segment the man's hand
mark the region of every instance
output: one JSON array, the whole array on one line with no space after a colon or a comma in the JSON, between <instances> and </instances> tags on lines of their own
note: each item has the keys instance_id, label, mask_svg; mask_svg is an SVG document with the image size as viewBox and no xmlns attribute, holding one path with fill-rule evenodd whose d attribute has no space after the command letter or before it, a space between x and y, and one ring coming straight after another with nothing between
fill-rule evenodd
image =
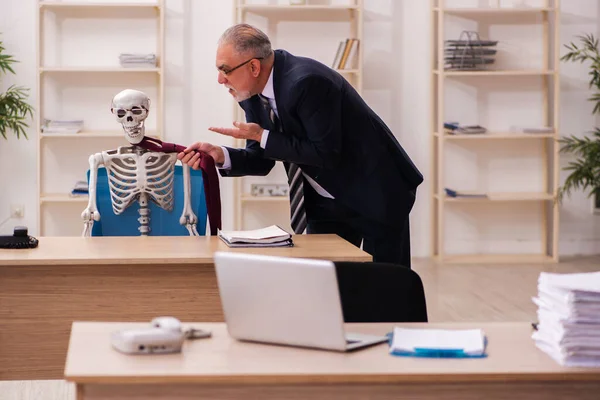
<instances>
[{"instance_id":1,"label":"man's hand","mask_svg":"<svg viewBox=\"0 0 600 400\"><path fill-rule=\"evenodd\" d=\"M213 158L216 164L223 164L225 159L223 149L219 146L215 146L211 144L202 142L196 142L188 147L182 152L178 153L177 158L181 160L182 164L186 164L195 170L200 169L200 153L207 153Z\"/></svg>"},{"instance_id":2,"label":"man's hand","mask_svg":"<svg viewBox=\"0 0 600 400\"><path fill-rule=\"evenodd\" d=\"M260 142L262 137L263 129L258 124L254 123L233 122L234 128L230 128L210 127L209 130L228 136L240 139L247 139L254 140Z\"/></svg>"}]
</instances>

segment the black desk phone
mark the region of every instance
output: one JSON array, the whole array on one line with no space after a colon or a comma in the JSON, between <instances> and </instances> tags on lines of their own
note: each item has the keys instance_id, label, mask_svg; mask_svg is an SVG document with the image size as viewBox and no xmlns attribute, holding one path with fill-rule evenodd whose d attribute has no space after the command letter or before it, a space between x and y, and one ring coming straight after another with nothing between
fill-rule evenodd
<instances>
[{"instance_id":1,"label":"black desk phone","mask_svg":"<svg viewBox=\"0 0 600 400\"><path fill-rule=\"evenodd\" d=\"M12 236L6 235L0 235L0 248L18 249L21 248L34 248L38 246L38 240L35 238L27 234L28 232L27 228L22 226L18 226L14 228L14 232Z\"/></svg>"}]
</instances>

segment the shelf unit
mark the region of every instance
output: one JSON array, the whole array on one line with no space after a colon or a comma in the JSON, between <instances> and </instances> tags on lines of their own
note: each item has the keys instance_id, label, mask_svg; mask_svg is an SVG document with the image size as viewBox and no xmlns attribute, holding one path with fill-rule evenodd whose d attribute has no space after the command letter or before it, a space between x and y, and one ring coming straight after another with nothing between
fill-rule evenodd
<instances>
[{"instance_id":1,"label":"shelf unit","mask_svg":"<svg viewBox=\"0 0 600 400\"><path fill-rule=\"evenodd\" d=\"M522 263L558 262L558 205L555 200L558 186L559 166L558 158L559 120L559 43L560 7L559 0L543 0L540 7L503 8L498 2L488 8L460 8L450 4L449 0L431 0L432 38L432 103L431 107L433 126L431 137L432 177L431 181L432 202L431 252L435 259L444 263ZM505 129L491 130L484 134L444 134L444 122L455 120L447 114L446 93L449 80L466 79L475 86L486 80L498 81L506 78L525 80L536 79L541 80L542 105L540 125L553 126L553 133L514 133ZM446 22L450 17L462 18L473 24L481 24L489 30L490 25L506 23L519 24L534 18L542 33L542 66L535 68L509 68L488 66L483 70L466 71L446 70L444 66L444 40L458 38L448 36ZM444 190L447 185L448 174L461 172L450 168L445 164L449 146L460 146L463 151L477 151L478 146L490 143L510 147L510 151L517 150L526 144L539 152L541 182L534 183L542 189L538 192L489 192L485 198L475 197L447 197ZM531 204L539 210L541 231L539 251L532 254L506 254L502 251L477 252L453 255L445 246L448 233L446 222L449 209L464 203L465 215L479 206L491 211L502 204L516 209ZM489 39L483 34L481 39Z\"/></svg>"},{"instance_id":2,"label":"shelf unit","mask_svg":"<svg viewBox=\"0 0 600 400\"><path fill-rule=\"evenodd\" d=\"M270 36L274 49L282 48L298 55L308 56L316 59L327 65L331 65L334 58L338 43L348 37L359 39L359 45L355 68L337 69L335 70L346 78L358 92L362 94L363 75L363 0L348 0L348 5L322 5L310 4L298 5L284 4L282 0L277 4L250 4L243 0L234 0L234 23L249 23L249 16L257 16L268 21L269 30L276 22L287 21L317 22L327 24L332 21L343 21L349 24L348 34L331 42L330 59L324 58L320 59L312 54L298 54L294 49L284 45L278 46L273 43L274 38L267 30L263 30ZM288 196L274 197L264 197L252 196L248 188L251 183L270 183L287 184L287 179L283 166L278 163L268 178L259 178L250 176L234 178L234 223L235 229L251 229L277 222L283 227L291 231L289 224L289 200ZM254 226L250 223L245 223L248 209L268 214L266 219L258 219ZM234 115L236 120L243 121L244 115L238 104L234 101ZM245 147L245 140L235 140L233 144L237 147Z\"/></svg>"},{"instance_id":3,"label":"shelf unit","mask_svg":"<svg viewBox=\"0 0 600 400\"><path fill-rule=\"evenodd\" d=\"M110 113L109 106L112 96L124 89L130 88L142 90L146 87L150 88L151 108L146 126L146 135L157 138L163 138L164 86L164 42L165 20L164 0L136 2L47 1L37 0L37 91L38 185L38 235L43 236L63 235L68 236L80 236L83 225L80 215L88 201L87 196L71 197L69 188L78 180L83 180L88 167L88 156L93 153L127 145L123 131ZM133 21L142 23L144 29L156 31L156 36L142 42L153 42L151 51L157 56L157 67L121 67L118 63L118 53L137 53L135 40L130 43L121 36L119 40L112 40L116 32L105 27L111 19L115 21ZM41 132L44 119L61 119L74 116L70 112L84 114L77 117L84 119L84 129L78 133L70 134ZM73 37L68 36L69 32L78 28L85 38L98 40L88 44L97 48L103 62L90 61L90 53L85 54L85 49L68 59L69 47L73 53ZM72 87L96 89L106 93L99 99L78 92ZM96 120L88 121L83 116L95 113ZM71 105L60 103L66 98L71 101ZM56 224L61 224L60 232L56 232ZM48 39L51 34L55 36L53 41ZM85 64L79 65L85 59Z\"/></svg>"}]
</instances>

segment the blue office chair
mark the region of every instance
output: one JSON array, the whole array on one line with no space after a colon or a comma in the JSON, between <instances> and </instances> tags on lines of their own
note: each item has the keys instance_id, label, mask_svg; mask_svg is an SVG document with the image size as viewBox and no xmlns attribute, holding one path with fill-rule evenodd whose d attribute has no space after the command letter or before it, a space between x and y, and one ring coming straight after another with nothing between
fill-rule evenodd
<instances>
[{"instance_id":1,"label":"blue office chair","mask_svg":"<svg viewBox=\"0 0 600 400\"><path fill-rule=\"evenodd\" d=\"M139 206L137 202L133 203L120 215L115 215L113 211L110 196L107 173L106 168L102 167L98 169L96 196L97 207L100 214L100 221L95 221L92 230L91 236L140 236L138 229L140 225L138 220L139 216L138 210ZM179 219L183 210L183 170L181 165L176 165L174 179L174 208L169 212L159 207L149 200L150 220L150 236L190 236L185 226L179 224ZM198 218L196 229L200 235L205 235L207 220L207 209L203 182L202 171L196 170L190 170L191 182L191 201L192 209ZM89 184L89 169L86 176Z\"/></svg>"}]
</instances>

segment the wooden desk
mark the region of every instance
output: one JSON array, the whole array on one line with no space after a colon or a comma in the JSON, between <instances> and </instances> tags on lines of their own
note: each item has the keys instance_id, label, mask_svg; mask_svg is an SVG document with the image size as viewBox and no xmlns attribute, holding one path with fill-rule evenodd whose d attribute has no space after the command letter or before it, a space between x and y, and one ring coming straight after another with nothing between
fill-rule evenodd
<instances>
[{"instance_id":1,"label":"wooden desk","mask_svg":"<svg viewBox=\"0 0 600 400\"><path fill-rule=\"evenodd\" d=\"M113 330L140 326L140 324L106 323L74 323L66 362L65 379L76 383L78 400L169 399L173 400L196 399L396 399L402 398L471 400L478 399L597 399L600 388L600 369L568 369L560 366L535 346L531 337L531 327L528 323L428 324L429 327L454 328L483 328L489 337L488 357L483 359L431 359L389 356L387 343L352 353L343 353L239 342L229 338L224 323L199 323L190 325L212 330L213 338L186 342L181 354L132 356L119 353L111 348L109 336ZM394 327L389 324L347 324L347 331L384 334ZM426 324L398 324L406 327Z\"/></svg>"},{"instance_id":2,"label":"wooden desk","mask_svg":"<svg viewBox=\"0 0 600 400\"><path fill-rule=\"evenodd\" d=\"M0 250L0 380L55 379L62 378L70 328L73 321L148 321L159 315L172 315L185 321L223 321L222 312L212 257L215 251L247 252L283 256L355 261L371 261L371 256L335 235L302 235L294 237L295 247L289 248L231 249L216 237L41 237L38 248L26 250Z\"/></svg>"}]
</instances>

